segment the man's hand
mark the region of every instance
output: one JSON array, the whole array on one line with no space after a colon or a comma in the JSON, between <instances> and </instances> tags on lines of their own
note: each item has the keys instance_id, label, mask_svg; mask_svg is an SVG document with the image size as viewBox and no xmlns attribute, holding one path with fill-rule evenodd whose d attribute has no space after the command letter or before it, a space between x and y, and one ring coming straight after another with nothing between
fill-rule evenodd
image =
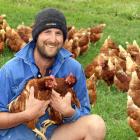
<instances>
[{"instance_id":1,"label":"man's hand","mask_svg":"<svg viewBox=\"0 0 140 140\"><path fill-rule=\"evenodd\" d=\"M61 97L60 94L53 90L52 89L51 101L50 99L51 105L55 110L59 112L65 117L71 117L75 112L76 111L72 108L71 103L71 93L69 92L64 96L66 97Z\"/></svg>"},{"instance_id":2,"label":"man's hand","mask_svg":"<svg viewBox=\"0 0 140 140\"><path fill-rule=\"evenodd\" d=\"M43 115L44 115L49 103L51 102L48 100L49 101L39 100L34 97L34 87L31 87L30 89L30 93L29 98L26 103L26 107L25 112L28 118L27 117L28 121L32 120L36 118L38 118Z\"/></svg>"}]
</instances>

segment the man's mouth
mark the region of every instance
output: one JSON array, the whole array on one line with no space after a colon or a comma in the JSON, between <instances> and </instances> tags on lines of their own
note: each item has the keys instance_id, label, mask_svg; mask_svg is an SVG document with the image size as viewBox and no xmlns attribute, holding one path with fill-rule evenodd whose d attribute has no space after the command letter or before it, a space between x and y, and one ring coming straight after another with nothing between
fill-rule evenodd
<instances>
[{"instance_id":1,"label":"man's mouth","mask_svg":"<svg viewBox=\"0 0 140 140\"><path fill-rule=\"evenodd\" d=\"M55 48L57 46L51 45L47 45L47 47L51 48Z\"/></svg>"}]
</instances>

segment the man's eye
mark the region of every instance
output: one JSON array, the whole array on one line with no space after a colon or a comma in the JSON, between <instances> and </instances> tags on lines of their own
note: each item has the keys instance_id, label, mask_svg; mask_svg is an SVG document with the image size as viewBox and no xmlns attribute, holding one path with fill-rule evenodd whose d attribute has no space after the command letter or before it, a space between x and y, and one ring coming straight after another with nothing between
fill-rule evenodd
<instances>
[{"instance_id":1,"label":"man's eye","mask_svg":"<svg viewBox=\"0 0 140 140\"><path fill-rule=\"evenodd\" d=\"M55 33L58 35L62 35L62 33L60 32Z\"/></svg>"}]
</instances>

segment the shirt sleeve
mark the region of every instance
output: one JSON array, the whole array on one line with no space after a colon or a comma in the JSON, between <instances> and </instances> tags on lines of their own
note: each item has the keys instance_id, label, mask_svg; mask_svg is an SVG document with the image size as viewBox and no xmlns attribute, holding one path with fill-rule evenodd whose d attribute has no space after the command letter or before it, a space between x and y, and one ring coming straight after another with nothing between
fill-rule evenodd
<instances>
[{"instance_id":1,"label":"shirt sleeve","mask_svg":"<svg viewBox=\"0 0 140 140\"><path fill-rule=\"evenodd\" d=\"M82 116L84 116L90 114L90 105L89 98L86 85L86 80L84 72L81 66L81 69L77 71L76 75L77 79L77 82L74 87L74 91L75 91L78 98L80 102L81 107L79 108L74 105L73 107L75 110L75 111L74 115L70 117L64 118L63 122L66 123L73 122L75 121Z\"/></svg>"},{"instance_id":2,"label":"shirt sleeve","mask_svg":"<svg viewBox=\"0 0 140 140\"><path fill-rule=\"evenodd\" d=\"M0 112L7 112L8 110L8 102L10 91L11 93L10 86L10 81L8 77L8 74L7 74L5 69L3 68L1 68L0 71Z\"/></svg>"}]
</instances>

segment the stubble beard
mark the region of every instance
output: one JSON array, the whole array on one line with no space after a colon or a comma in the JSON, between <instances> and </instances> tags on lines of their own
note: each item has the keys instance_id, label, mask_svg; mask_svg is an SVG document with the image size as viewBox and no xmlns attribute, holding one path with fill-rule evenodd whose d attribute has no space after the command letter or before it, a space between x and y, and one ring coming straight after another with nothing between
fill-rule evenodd
<instances>
[{"instance_id":1,"label":"stubble beard","mask_svg":"<svg viewBox=\"0 0 140 140\"><path fill-rule=\"evenodd\" d=\"M41 57L42 55L42 57L47 59L51 59L55 58L55 57L59 51L61 47L58 47L59 44L57 43L50 43L46 41L45 41L41 44L37 43L37 49ZM48 45L52 46L57 47L57 48L56 52L52 55L50 55L45 51L47 50L45 50L47 46L48 48Z\"/></svg>"}]
</instances>

